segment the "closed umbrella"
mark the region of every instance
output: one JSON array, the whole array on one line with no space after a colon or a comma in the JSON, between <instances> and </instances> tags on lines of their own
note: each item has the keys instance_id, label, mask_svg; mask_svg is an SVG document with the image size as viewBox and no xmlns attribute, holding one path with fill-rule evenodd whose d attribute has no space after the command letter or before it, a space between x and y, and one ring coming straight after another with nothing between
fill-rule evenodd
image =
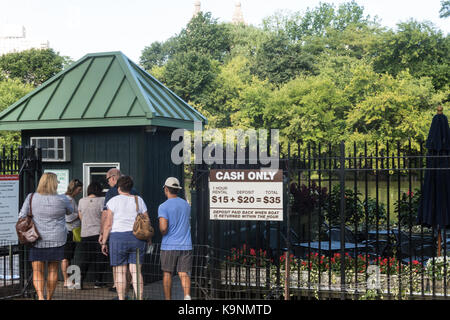
<instances>
[{"instance_id":1,"label":"closed umbrella","mask_svg":"<svg viewBox=\"0 0 450 320\"><path fill-rule=\"evenodd\" d=\"M450 226L450 136L450 130L447 117L443 113L443 108L439 105L437 114L433 118L426 143L427 153L426 167L431 170L426 170L422 190L422 197L419 205L417 222L424 226L437 228L438 232L438 256L440 256L441 248L441 229L446 228Z\"/></svg>"}]
</instances>

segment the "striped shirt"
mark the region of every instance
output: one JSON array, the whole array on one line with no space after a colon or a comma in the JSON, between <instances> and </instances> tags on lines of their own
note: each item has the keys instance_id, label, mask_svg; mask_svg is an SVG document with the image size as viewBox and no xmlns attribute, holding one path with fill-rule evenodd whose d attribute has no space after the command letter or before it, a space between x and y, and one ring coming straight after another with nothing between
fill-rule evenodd
<instances>
[{"instance_id":1,"label":"striped shirt","mask_svg":"<svg viewBox=\"0 0 450 320\"><path fill-rule=\"evenodd\" d=\"M73 213L73 208L69 199L64 195L42 195L38 193L35 193L32 200L32 208L33 220L37 229L41 236L39 240L35 243L34 247L38 248L57 247L64 245L66 242L67 237L66 220L65 215ZM19 218L25 217L29 211L30 193L26 199L19 213Z\"/></svg>"}]
</instances>

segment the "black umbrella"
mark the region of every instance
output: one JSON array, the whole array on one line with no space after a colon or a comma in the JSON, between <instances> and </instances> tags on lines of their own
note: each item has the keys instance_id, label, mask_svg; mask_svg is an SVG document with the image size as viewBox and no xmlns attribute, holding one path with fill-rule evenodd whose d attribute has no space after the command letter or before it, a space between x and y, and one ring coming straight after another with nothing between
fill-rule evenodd
<instances>
[{"instance_id":1,"label":"black umbrella","mask_svg":"<svg viewBox=\"0 0 450 320\"><path fill-rule=\"evenodd\" d=\"M422 195L419 207L417 222L421 225L438 229L438 256L440 256L441 248L441 229L446 228L450 226L450 136L450 130L447 117L443 113L440 105L437 113L433 118L426 143L426 147L428 151L426 163L427 168L432 170L426 170L422 190Z\"/></svg>"}]
</instances>

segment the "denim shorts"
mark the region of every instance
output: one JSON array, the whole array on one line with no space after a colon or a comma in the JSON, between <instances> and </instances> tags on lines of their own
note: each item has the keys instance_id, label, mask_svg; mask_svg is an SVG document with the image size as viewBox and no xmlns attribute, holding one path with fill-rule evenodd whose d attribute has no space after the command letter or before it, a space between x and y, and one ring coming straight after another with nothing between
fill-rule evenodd
<instances>
[{"instance_id":1,"label":"denim shorts","mask_svg":"<svg viewBox=\"0 0 450 320\"><path fill-rule=\"evenodd\" d=\"M145 252L146 241L140 240L135 237L131 231L127 232L114 232L110 234L109 243L109 250L110 262L111 266L118 266L137 263L136 259L137 255L137 249L139 249L139 257L140 263L143 263Z\"/></svg>"}]
</instances>

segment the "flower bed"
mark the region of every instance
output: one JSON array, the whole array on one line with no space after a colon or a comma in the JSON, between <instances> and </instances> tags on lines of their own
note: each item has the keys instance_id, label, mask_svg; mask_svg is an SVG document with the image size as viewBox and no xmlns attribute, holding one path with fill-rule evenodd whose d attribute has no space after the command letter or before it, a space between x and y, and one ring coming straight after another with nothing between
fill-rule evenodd
<instances>
[{"instance_id":1,"label":"flower bed","mask_svg":"<svg viewBox=\"0 0 450 320\"><path fill-rule=\"evenodd\" d=\"M347 254L342 257L338 252L331 257L320 256L316 253L312 253L304 259L298 259L291 255L287 264L290 266L289 287L293 289L329 290L338 291L342 290L363 293L369 290L374 290L379 292L388 293L394 296L413 294L430 294L443 295L446 289L445 280L447 281L447 286L450 290L450 257L442 257L431 259L424 265L415 260L408 264L402 264L393 257L389 258L377 258L360 255L354 258ZM221 276L222 284L248 286L275 287L279 273L278 283L284 288L285 276L286 256L280 256L278 266L266 259L264 253L260 252L264 257L262 261L256 251L248 250L253 253L247 258L239 249L232 250L234 256L222 265ZM345 284L341 285L341 267L342 263L345 271ZM239 264L245 260L245 264Z\"/></svg>"}]
</instances>

